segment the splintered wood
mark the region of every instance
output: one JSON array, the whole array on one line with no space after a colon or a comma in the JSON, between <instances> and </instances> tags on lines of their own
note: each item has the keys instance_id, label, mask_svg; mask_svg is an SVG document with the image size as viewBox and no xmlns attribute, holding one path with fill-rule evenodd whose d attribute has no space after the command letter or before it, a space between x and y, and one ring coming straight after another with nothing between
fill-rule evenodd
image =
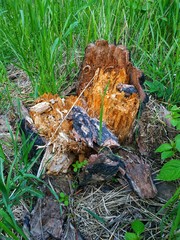
<instances>
[{"instance_id":1,"label":"splintered wood","mask_svg":"<svg viewBox=\"0 0 180 240\"><path fill-rule=\"evenodd\" d=\"M76 104L83 107L83 101L79 100L74 95L66 99L62 99L57 95L45 94L37 99L34 106L29 109L30 116L33 120L35 126L41 136L45 138L48 143L46 149L41 165L41 169L46 168L48 174L52 174L56 175L60 172L66 173L70 165L76 160L84 158L84 153L87 152L87 148L84 142L77 142L73 136L72 131L72 122L69 118L68 113L72 106L72 103L76 101Z\"/></svg>"},{"instance_id":2,"label":"splintered wood","mask_svg":"<svg viewBox=\"0 0 180 240\"><path fill-rule=\"evenodd\" d=\"M100 69L98 76L94 79L93 83L90 87L85 90L83 95L87 103L88 109L87 111L90 116L93 117L99 118L102 107L103 109L103 122L105 122L108 128L117 135L121 143L129 133L130 130L136 116L137 112L139 108L139 96L134 87L134 92L127 97L125 91L119 91L118 86L123 83L128 84L127 74L125 73L125 69L120 69L119 73L115 73L110 67L109 72L108 69ZM133 87L130 84L129 87Z\"/></svg>"},{"instance_id":3,"label":"splintered wood","mask_svg":"<svg viewBox=\"0 0 180 240\"><path fill-rule=\"evenodd\" d=\"M127 137L129 133L139 108L140 100L144 102L146 96L140 85L140 80L142 76L142 72L134 67L129 60L129 53L124 46L109 45L107 41L99 40L94 44L90 44L86 49L85 56L79 78L79 85L77 91L79 96L83 91L83 96L87 104L87 111L90 116L93 117L99 118L102 105L103 103L103 120L106 124L118 137L121 142ZM128 95L125 93L128 92L128 87L135 90ZM91 80L93 79L91 86L86 87ZM123 85L127 86L123 90ZM97 69L99 69L98 75L97 73ZM122 87L120 91L120 86Z\"/></svg>"},{"instance_id":4,"label":"splintered wood","mask_svg":"<svg viewBox=\"0 0 180 240\"><path fill-rule=\"evenodd\" d=\"M48 143L44 157L47 168L48 174L57 174L60 172L67 172L68 168L74 160L83 160L90 157L89 148L93 148L94 144L100 147L105 146L111 147L119 145L118 141L122 142L128 137L139 108L140 102L146 101L146 96L140 84L142 77L141 71L135 68L129 60L129 53L124 46L109 45L107 41L99 40L95 44L91 44L86 48L85 55L80 72L76 96L69 96L63 99L57 95L45 94L37 99L34 106L30 108L30 115L33 120L34 124L40 135L44 137ZM101 115L103 122L102 127L98 120ZM103 141L98 141L101 133Z\"/></svg>"}]
</instances>

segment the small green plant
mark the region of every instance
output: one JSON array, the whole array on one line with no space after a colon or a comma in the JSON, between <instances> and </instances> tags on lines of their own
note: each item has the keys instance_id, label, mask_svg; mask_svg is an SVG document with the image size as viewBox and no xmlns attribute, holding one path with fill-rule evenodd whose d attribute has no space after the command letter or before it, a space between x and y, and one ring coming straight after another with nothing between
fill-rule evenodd
<instances>
[{"instance_id":1,"label":"small green plant","mask_svg":"<svg viewBox=\"0 0 180 240\"><path fill-rule=\"evenodd\" d=\"M59 197L59 202L64 203L65 206L68 206L69 204L69 196L64 193L65 192L60 192Z\"/></svg>"},{"instance_id":2,"label":"small green plant","mask_svg":"<svg viewBox=\"0 0 180 240\"><path fill-rule=\"evenodd\" d=\"M170 181L179 180L180 178L180 159L174 159L164 164L160 171L160 172L157 176L157 177L159 180Z\"/></svg>"},{"instance_id":3,"label":"small green plant","mask_svg":"<svg viewBox=\"0 0 180 240\"><path fill-rule=\"evenodd\" d=\"M131 224L131 228L132 228L134 232L126 232L125 235L125 240L138 240L142 239L142 238L141 234L143 233L145 229L145 225L139 220L134 220Z\"/></svg>"},{"instance_id":4,"label":"small green plant","mask_svg":"<svg viewBox=\"0 0 180 240\"><path fill-rule=\"evenodd\" d=\"M166 225L170 224L169 240L174 239L180 239L175 237L180 237L180 231L178 234L178 230L180 227L180 201L179 203L180 195L180 188L178 188L174 194L161 209L160 212L164 211L163 217L161 223L162 233L163 235L163 230ZM179 180L180 178L180 159L173 159L165 163L161 169L159 174L157 175L157 179L165 181L170 181Z\"/></svg>"},{"instance_id":5,"label":"small green plant","mask_svg":"<svg viewBox=\"0 0 180 240\"><path fill-rule=\"evenodd\" d=\"M77 161L73 164L72 163L73 169L74 172L79 172L81 168L85 166L85 164L86 166L88 162L89 161L85 160L81 162Z\"/></svg>"},{"instance_id":6,"label":"small green plant","mask_svg":"<svg viewBox=\"0 0 180 240\"><path fill-rule=\"evenodd\" d=\"M163 217L161 223L161 231L163 236L163 230L166 226L170 225L169 238L168 237L169 240L174 239L179 239L180 237L180 232L177 230L180 229L180 201L179 203L180 195L180 187L179 187L174 194L166 203L160 210L159 212L160 214L163 210ZM170 181L179 180L180 178L180 159L171 159L171 160L165 163L161 169L159 174L157 175L157 179L165 181ZM164 160L173 157L179 153L180 151L180 134L179 134L174 138L173 142L171 139L169 143L165 143L161 145L156 150L156 152L160 152L161 154L161 159ZM173 126L178 130L180 130L180 108L176 106L171 107L171 112L167 117L172 119L170 121Z\"/></svg>"},{"instance_id":7,"label":"small green plant","mask_svg":"<svg viewBox=\"0 0 180 240\"><path fill-rule=\"evenodd\" d=\"M161 153L161 159L164 160L168 158L172 157L178 152L180 152L180 134L179 134L174 138L173 142L171 139L169 143L165 143L160 145L156 150L155 152L157 153Z\"/></svg>"},{"instance_id":8,"label":"small green plant","mask_svg":"<svg viewBox=\"0 0 180 240\"><path fill-rule=\"evenodd\" d=\"M177 130L180 130L180 107L177 107L177 105L174 105L170 110L171 112L168 116L167 114L167 118L170 118L170 121L173 126L176 127Z\"/></svg>"},{"instance_id":9,"label":"small green plant","mask_svg":"<svg viewBox=\"0 0 180 240\"><path fill-rule=\"evenodd\" d=\"M180 159L171 159L171 160L164 164L164 165L161 169L159 174L157 177L158 179L166 181L171 181L180 179ZM175 156L179 154L180 150L180 134L177 134L175 138L168 143L161 144L156 150L155 152L161 153L161 159L163 160L174 157ZM171 108L171 112L167 117L172 119L170 120L173 126L175 126L178 131L180 128L180 108L175 105Z\"/></svg>"}]
</instances>

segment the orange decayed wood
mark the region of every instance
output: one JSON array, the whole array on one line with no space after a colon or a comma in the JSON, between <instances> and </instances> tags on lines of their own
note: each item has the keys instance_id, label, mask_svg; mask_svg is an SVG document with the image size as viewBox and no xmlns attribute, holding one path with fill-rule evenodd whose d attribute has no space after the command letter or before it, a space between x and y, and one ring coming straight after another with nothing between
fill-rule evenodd
<instances>
[{"instance_id":1,"label":"orange decayed wood","mask_svg":"<svg viewBox=\"0 0 180 240\"><path fill-rule=\"evenodd\" d=\"M74 104L83 107L91 117L100 118L100 113L103 109L103 120L113 133L114 132L118 137L121 142L127 137L138 112L140 101L144 101L145 94L140 84L140 79L142 75L141 71L133 66L129 59L129 53L125 47L120 45L118 46L111 44L104 40L99 40L94 44L89 44L86 50L84 59L79 76L79 84L77 88L77 95L80 97L74 96L70 96L62 99L57 95L45 94L36 100L37 104L44 102L44 104L32 107L30 111L31 116L34 120L36 126L41 134L50 138L62 120ZM117 87L120 83L125 84L134 85L138 92L133 93L127 97L124 92L120 92ZM68 120L64 120L61 129L67 132L71 125ZM41 105L44 109L40 109Z\"/></svg>"},{"instance_id":2,"label":"orange decayed wood","mask_svg":"<svg viewBox=\"0 0 180 240\"><path fill-rule=\"evenodd\" d=\"M134 68L129 60L129 53L125 47L121 46L109 45L107 41L103 40L99 40L94 44L90 44L86 49L85 55L80 74L79 79L79 85L77 91L79 95L87 85L90 80L94 77L92 84L86 88L83 94L83 97L87 103L88 108L88 112L91 117L100 118L100 112L103 107L103 120L107 125L119 138L121 142L127 137L129 133L136 116L139 108L140 100L144 100L145 96L144 92L140 85L139 81L142 74L140 70ZM119 83L126 84L133 84L139 93L134 93L128 97L125 96L124 92L119 92L117 88ZM99 75L94 78L95 72L99 67Z\"/></svg>"},{"instance_id":3,"label":"orange decayed wood","mask_svg":"<svg viewBox=\"0 0 180 240\"><path fill-rule=\"evenodd\" d=\"M53 95L49 93L40 96L35 102L35 106L30 108L30 115L39 134L45 137L47 141L53 144L49 150L49 154L53 155L55 165L49 167L49 172L55 174L63 169L64 172L73 161L69 153L70 152L76 153L77 158L81 153L83 157L87 150L86 146L82 143L75 141L72 132L72 121L70 117L70 110L74 105L82 107L90 116L100 119L102 113L103 121L112 132L118 137L120 142L123 142L127 137L130 132L138 111L141 100L144 101L146 96L140 84L140 79L142 75L141 71L133 66L129 59L129 53L125 47L120 45L118 46L111 44L104 40L99 40L94 44L89 44L86 49L84 58L79 76L77 90L77 96L69 96L62 99L57 95ZM134 87L135 91L129 94L119 90L121 84L124 86ZM58 156L63 156L59 159L65 162L68 158L68 166L62 164L62 167L57 170L56 168Z\"/></svg>"}]
</instances>

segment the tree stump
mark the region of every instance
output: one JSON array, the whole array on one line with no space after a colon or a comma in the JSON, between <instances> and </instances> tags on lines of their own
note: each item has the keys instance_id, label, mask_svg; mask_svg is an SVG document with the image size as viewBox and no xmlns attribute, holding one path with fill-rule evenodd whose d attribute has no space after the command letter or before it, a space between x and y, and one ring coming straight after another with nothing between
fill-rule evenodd
<instances>
[{"instance_id":1,"label":"tree stump","mask_svg":"<svg viewBox=\"0 0 180 240\"><path fill-rule=\"evenodd\" d=\"M77 87L77 96L68 96L63 100L57 95L45 94L36 100L34 106L30 108L30 115L39 134L47 140L46 151L42 160L44 167L46 164L47 173L56 175L61 172L66 173L69 167L78 157L80 161L89 158L89 162L85 169L83 176L83 182L87 183L96 178L98 174L100 179L109 179L119 171L128 181L132 187L141 198L150 198L155 196L156 190L151 178L150 169L147 164L142 162L140 158L125 154L131 157L131 161L125 156L116 156L113 152L114 148L119 148L121 143L128 137L135 119L141 103L147 102L147 97L142 88L141 83L143 76L142 72L133 66L129 58L129 53L124 46L109 45L107 41L102 40L98 40L95 44L91 44L86 48L85 55L79 75L79 83ZM105 151L98 153L104 147ZM92 155L96 152L98 154Z\"/></svg>"}]
</instances>

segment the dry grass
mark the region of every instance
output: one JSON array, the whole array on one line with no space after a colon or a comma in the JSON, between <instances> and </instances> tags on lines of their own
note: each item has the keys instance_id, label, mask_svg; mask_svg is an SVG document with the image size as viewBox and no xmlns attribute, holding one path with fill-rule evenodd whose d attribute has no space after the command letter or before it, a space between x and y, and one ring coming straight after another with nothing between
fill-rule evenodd
<instances>
[{"instance_id":1,"label":"dry grass","mask_svg":"<svg viewBox=\"0 0 180 240\"><path fill-rule=\"evenodd\" d=\"M85 192L79 194L75 197L73 207L71 210L74 215L74 219L77 225L79 230L84 234L85 239L93 239L91 240L100 239L106 240L115 239L124 239L124 235L126 231L131 231L130 227L130 223L135 219L139 219L146 224L146 228L144 236L144 239L158 239L160 236L160 224L161 218L156 215L157 211L162 205L158 198L151 200L143 200L139 198L133 193L129 190L127 186L118 186L109 191L105 191L105 189L102 184L100 187L91 186L87 186ZM104 224L87 212L86 209L90 210L105 220Z\"/></svg>"}]
</instances>

